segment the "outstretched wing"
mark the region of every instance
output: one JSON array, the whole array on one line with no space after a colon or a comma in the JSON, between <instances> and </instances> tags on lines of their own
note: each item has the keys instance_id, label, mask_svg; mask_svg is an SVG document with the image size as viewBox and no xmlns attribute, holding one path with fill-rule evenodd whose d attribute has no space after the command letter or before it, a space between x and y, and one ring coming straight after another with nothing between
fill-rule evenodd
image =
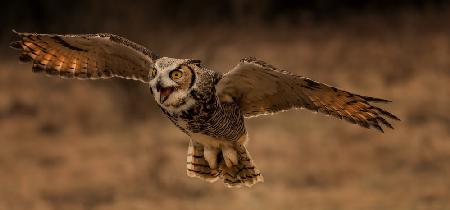
<instances>
[{"instance_id":1,"label":"outstretched wing","mask_svg":"<svg viewBox=\"0 0 450 210\"><path fill-rule=\"evenodd\" d=\"M245 117L250 117L278 112L295 108L305 108L340 118L362 126L368 128L373 127L383 132L381 125L391 128L394 127L384 118L388 118L399 120L396 116L382 109L371 104L373 102L390 102L382 99L358 95L323 84L304 77L298 76L286 71L278 69L262 61L257 60L253 58L244 58L236 67L226 74L223 77L216 86L217 94L221 102L229 102L234 101L239 105Z\"/></svg>"},{"instance_id":2,"label":"outstretched wing","mask_svg":"<svg viewBox=\"0 0 450 210\"><path fill-rule=\"evenodd\" d=\"M21 61L32 61L33 65L32 72L43 72L49 75L53 75L68 78L91 79L104 79L114 77L118 77L137 80L144 82L148 82L148 73L152 65L157 58L155 54L143 47L137 44L119 36L111 34L60 35L50 34L19 33L13 31L15 35L14 39L9 46L22 51L20 58Z\"/></svg>"}]
</instances>

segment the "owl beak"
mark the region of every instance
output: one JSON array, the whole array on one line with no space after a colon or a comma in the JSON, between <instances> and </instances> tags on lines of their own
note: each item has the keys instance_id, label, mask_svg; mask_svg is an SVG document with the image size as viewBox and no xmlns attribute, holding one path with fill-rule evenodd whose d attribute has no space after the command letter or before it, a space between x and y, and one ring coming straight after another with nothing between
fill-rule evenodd
<instances>
[{"instance_id":1,"label":"owl beak","mask_svg":"<svg viewBox=\"0 0 450 210\"><path fill-rule=\"evenodd\" d=\"M173 87L169 87L165 88L160 88L159 93L160 91L160 103L164 103L172 93L173 93L174 89Z\"/></svg>"}]
</instances>

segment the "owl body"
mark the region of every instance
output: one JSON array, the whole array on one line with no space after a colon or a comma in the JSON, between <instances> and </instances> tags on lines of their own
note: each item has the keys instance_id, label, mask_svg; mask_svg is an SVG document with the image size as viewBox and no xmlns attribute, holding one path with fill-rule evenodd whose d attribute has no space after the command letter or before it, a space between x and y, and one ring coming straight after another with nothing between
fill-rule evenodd
<instances>
[{"instance_id":1,"label":"owl body","mask_svg":"<svg viewBox=\"0 0 450 210\"><path fill-rule=\"evenodd\" d=\"M31 61L33 72L66 78L89 79L105 79L113 77L137 80L149 84L151 94L163 112L176 126L190 137L187 158L187 175L213 182L221 178L228 187L250 186L263 181L263 177L255 165L246 147L248 140L244 119L251 117L299 108L304 108L336 117L367 128L373 128L383 131L382 126L394 128L385 118L399 120L396 116L372 104L391 101L383 99L355 94L276 68L260 60L253 58L245 58L226 74L222 74L203 67L198 60L169 58L158 56L144 47L117 35L107 34L66 35L19 33L13 31L16 39L10 46L21 51L20 61Z\"/></svg>"},{"instance_id":2,"label":"owl body","mask_svg":"<svg viewBox=\"0 0 450 210\"><path fill-rule=\"evenodd\" d=\"M232 186L244 183L250 185L262 180L262 177L250 159L247 151L244 146L247 140L243 114L235 102L221 102L216 93L216 86L222 77L220 73L208 69L203 67L198 63L193 63L188 60L181 60L170 58L165 58L156 63L154 71L156 72L150 83L150 88L162 111L176 126L190 137L190 147L187 159L188 176L198 177L213 181L222 176L226 184ZM169 95L167 99L161 99L161 90L158 91L158 87L163 89L174 85L169 81L165 81L159 77L166 75L165 72L180 71L182 75L190 73L188 89L175 90ZM238 164L240 158L249 160L244 164ZM244 177L242 173L248 173Z\"/></svg>"}]
</instances>

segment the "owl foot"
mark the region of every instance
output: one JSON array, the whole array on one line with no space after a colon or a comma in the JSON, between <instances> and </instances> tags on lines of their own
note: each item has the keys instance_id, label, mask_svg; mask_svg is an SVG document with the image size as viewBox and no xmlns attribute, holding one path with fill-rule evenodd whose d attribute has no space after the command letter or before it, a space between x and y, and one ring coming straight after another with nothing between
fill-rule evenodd
<instances>
[{"instance_id":1,"label":"owl foot","mask_svg":"<svg viewBox=\"0 0 450 210\"><path fill-rule=\"evenodd\" d=\"M230 168L234 166L232 165L237 165L238 163L238 156L236 151L233 147L229 146L222 148L222 152L223 158L227 167Z\"/></svg>"}]
</instances>

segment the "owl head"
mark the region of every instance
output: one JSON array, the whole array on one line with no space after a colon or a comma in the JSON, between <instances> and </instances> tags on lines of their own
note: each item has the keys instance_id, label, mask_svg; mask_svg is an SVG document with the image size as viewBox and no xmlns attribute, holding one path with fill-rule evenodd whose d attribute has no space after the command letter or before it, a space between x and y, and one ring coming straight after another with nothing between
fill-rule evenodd
<instances>
[{"instance_id":1,"label":"owl head","mask_svg":"<svg viewBox=\"0 0 450 210\"><path fill-rule=\"evenodd\" d=\"M197 76L196 73L200 68L198 60L182 59L177 59L164 57L158 59L155 63L149 74L151 92L158 104L167 110L172 111L179 111L185 110L194 104L195 100L191 97L190 93L193 88L195 88Z\"/></svg>"}]
</instances>

